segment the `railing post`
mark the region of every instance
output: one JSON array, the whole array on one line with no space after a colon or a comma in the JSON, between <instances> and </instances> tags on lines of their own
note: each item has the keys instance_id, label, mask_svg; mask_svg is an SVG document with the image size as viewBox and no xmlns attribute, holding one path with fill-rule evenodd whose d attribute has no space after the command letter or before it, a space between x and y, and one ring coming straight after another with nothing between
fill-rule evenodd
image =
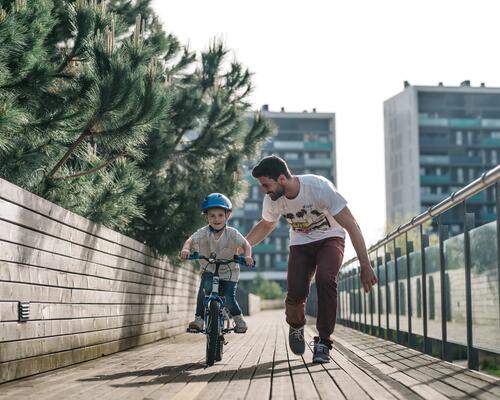
<instances>
[{"instance_id":1,"label":"railing post","mask_svg":"<svg viewBox=\"0 0 500 400\"><path fill-rule=\"evenodd\" d=\"M364 319L364 323L363 332L367 333L368 329L367 320L367 309L366 311L367 302L366 293L362 285L360 285L363 296L363 307Z\"/></svg>"},{"instance_id":2,"label":"railing post","mask_svg":"<svg viewBox=\"0 0 500 400\"><path fill-rule=\"evenodd\" d=\"M498 300L499 302L498 307L499 311L498 320L498 324L500 328L500 180L495 185L496 207L496 218L497 240L497 278Z\"/></svg>"},{"instance_id":3,"label":"railing post","mask_svg":"<svg viewBox=\"0 0 500 400\"><path fill-rule=\"evenodd\" d=\"M354 279L356 280L357 292L358 312L359 310L358 317L358 330L362 331L362 309L361 311L362 299L361 287L360 274L361 269L359 266L356 270L357 273L355 274Z\"/></svg>"},{"instance_id":4,"label":"railing post","mask_svg":"<svg viewBox=\"0 0 500 400\"><path fill-rule=\"evenodd\" d=\"M396 240L394 240L394 255L395 287L395 298L396 328L396 340L398 344L402 342L401 338L400 325L400 305L399 284L398 261L398 259L401 255L401 249L398 247L396 247Z\"/></svg>"},{"instance_id":5,"label":"railing post","mask_svg":"<svg viewBox=\"0 0 500 400\"><path fill-rule=\"evenodd\" d=\"M382 258L377 256L376 261L377 259L377 269L376 267L377 274L377 278L378 282L377 287L377 304L378 324L378 335L382 337L381 326L381 314L380 310L381 302L381 296L380 275L380 266L382 262Z\"/></svg>"},{"instance_id":6,"label":"railing post","mask_svg":"<svg viewBox=\"0 0 500 400\"><path fill-rule=\"evenodd\" d=\"M369 293L369 297L370 309L369 307L370 313L370 334L373 335L374 333L373 317L374 309L374 289L371 289ZM372 269L376 270L376 266L375 266L373 261L371 261L371 263Z\"/></svg>"},{"instance_id":7,"label":"railing post","mask_svg":"<svg viewBox=\"0 0 500 400\"><path fill-rule=\"evenodd\" d=\"M351 286L350 272L349 270L346 274L347 295L348 313L349 317L348 319L349 323L348 326L352 328L352 312L353 314L352 305Z\"/></svg>"},{"instance_id":8,"label":"railing post","mask_svg":"<svg viewBox=\"0 0 500 400\"><path fill-rule=\"evenodd\" d=\"M414 252L413 246L413 242L408 240L408 236L406 232L405 236L406 250L407 285L407 298L408 334L408 347L414 347L414 337L412 331L412 300L411 279L411 265L410 254Z\"/></svg>"},{"instance_id":9,"label":"railing post","mask_svg":"<svg viewBox=\"0 0 500 400\"><path fill-rule=\"evenodd\" d=\"M342 324L343 316L343 311L342 290L342 275L339 271L337 278L338 303L337 306L338 312L337 317L337 321Z\"/></svg>"},{"instance_id":10,"label":"railing post","mask_svg":"<svg viewBox=\"0 0 500 400\"><path fill-rule=\"evenodd\" d=\"M422 282L421 286L422 290L422 313L423 335L423 352L429 354L432 352L431 345L428 339L427 320L427 280L426 265L425 248L429 246L429 239L428 235L423 233L423 227L421 224L419 228L420 233L421 253L421 278Z\"/></svg>"},{"instance_id":11,"label":"railing post","mask_svg":"<svg viewBox=\"0 0 500 400\"><path fill-rule=\"evenodd\" d=\"M389 284L388 264L387 266L388 261L390 261L390 255L386 250L386 245L384 245L384 257L385 279L385 283L386 311L386 338L389 339L390 331L390 323L389 318L390 302L391 300L389 294L390 291Z\"/></svg>"},{"instance_id":12,"label":"railing post","mask_svg":"<svg viewBox=\"0 0 500 400\"><path fill-rule=\"evenodd\" d=\"M472 289L471 280L471 255L470 232L474 227L474 213L467 213L465 202L464 203L464 243L465 265L465 278L466 300L466 317L467 339L467 350L468 368L477 370L479 367L478 351L474 348L473 337L472 303L472 297L471 293Z\"/></svg>"},{"instance_id":13,"label":"railing post","mask_svg":"<svg viewBox=\"0 0 500 400\"><path fill-rule=\"evenodd\" d=\"M441 353L441 359L448 361L452 361L452 356L449 344L447 340L447 311L448 307L447 300L447 292L449 289L446 283L446 271L444 246L444 242L449 236L448 226L444 225L441 225L441 218L440 216L438 221L439 233L439 254L440 280L441 302L441 326L442 330Z\"/></svg>"}]
</instances>

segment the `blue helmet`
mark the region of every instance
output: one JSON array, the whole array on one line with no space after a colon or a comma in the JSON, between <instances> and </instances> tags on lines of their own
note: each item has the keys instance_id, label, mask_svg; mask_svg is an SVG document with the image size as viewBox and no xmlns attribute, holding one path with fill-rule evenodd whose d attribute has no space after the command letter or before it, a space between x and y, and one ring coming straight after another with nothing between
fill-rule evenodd
<instances>
[{"instance_id":1,"label":"blue helmet","mask_svg":"<svg viewBox=\"0 0 500 400\"><path fill-rule=\"evenodd\" d=\"M203 201L202 206L202 211L205 212L211 208L216 208L216 207L225 209L227 211L232 211L232 204L228 197L220 193L212 193L207 195Z\"/></svg>"}]
</instances>

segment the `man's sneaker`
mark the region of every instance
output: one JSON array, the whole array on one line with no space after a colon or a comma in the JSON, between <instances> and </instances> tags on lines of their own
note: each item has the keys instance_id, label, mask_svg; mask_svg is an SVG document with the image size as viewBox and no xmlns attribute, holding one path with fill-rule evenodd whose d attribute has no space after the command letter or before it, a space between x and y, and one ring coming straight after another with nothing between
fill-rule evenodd
<instances>
[{"instance_id":1,"label":"man's sneaker","mask_svg":"<svg viewBox=\"0 0 500 400\"><path fill-rule=\"evenodd\" d=\"M202 331L204 327L204 319L200 316L195 316L195 320L190 322L189 325L189 330L200 331Z\"/></svg>"},{"instance_id":2,"label":"man's sneaker","mask_svg":"<svg viewBox=\"0 0 500 400\"><path fill-rule=\"evenodd\" d=\"M293 353L297 355L302 355L305 351L304 331L304 327L298 328L294 328L290 326L289 329L289 345Z\"/></svg>"},{"instance_id":3,"label":"man's sneaker","mask_svg":"<svg viewBox=\"0 0 500 400\"><path fill-rule=\"evenodd\" d=\"M234 331L236 333L244 333L247 331L248 327L245 321L242 316L243 315L236 315L232 317L235 324Z\"/></svg>"},{"instance_id":4,"label":"man's sneaker","mask_svg":"<svg viewBox=\"0 0 500 400\"><path fill-rule=\"evenodd\" d=\"M332 347L332 346L328 341L320 339L319 337L314 337L314 346L313 359L313 363L329 363L330 361L329 351Z\"/></svg>"}]
</instances>

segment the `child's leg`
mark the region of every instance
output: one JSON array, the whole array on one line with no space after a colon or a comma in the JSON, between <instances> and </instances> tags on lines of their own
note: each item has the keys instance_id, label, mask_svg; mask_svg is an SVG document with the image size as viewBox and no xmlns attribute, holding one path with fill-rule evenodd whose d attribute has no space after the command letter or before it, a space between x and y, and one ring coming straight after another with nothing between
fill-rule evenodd
<instances>
[{"instance_id":1,"label":"child's leg","mask_svg":"<svg viewBox=\"0 0 500 400\"><path fill-rule=\"evenodd\" d=\"M221 280L222 286L221 294L225 297L225 305L228 310L233 317L237 315L241 315L242 311L235 297L237 288L237 282Z\"/></svg>"},{"instance_id":2,"label":"child's leg","mask_svg":"<svg viewBox=\"0 0 500 400\"><path fill-rule=\"evenodd\" d=\"M204 313L205 309L204 304L204 300L205 296L211 293L212 288L212 284L213 274L209 272L204 272L201 277L201 279L197 297L197 303L195 315L204 318Z\"/></svg>"}]
</instances>

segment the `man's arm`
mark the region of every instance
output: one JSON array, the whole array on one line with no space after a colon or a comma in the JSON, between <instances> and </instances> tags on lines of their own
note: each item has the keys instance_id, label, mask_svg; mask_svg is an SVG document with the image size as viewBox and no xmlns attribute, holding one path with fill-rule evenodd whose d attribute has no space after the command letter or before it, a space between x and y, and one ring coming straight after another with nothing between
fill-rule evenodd
<instances>
[{"instance_id":1,"label":"man's arm","mask_svg":"<svg viewBox=\"0 0 500 400\"><path fill-rule=\"evenodd\" d=\"M257 224L253 226L249 233L246 236L247 241L249 242L251 246L255 246L263 240L274 230L277 225L277 221L273 222L261 219Z\"/></svg>"},{"instance_id":2,"label":"man's arm","mask_svg":"<svg viewBox=\"0 0 500 400\"><path fill-rule=\"evenodd\" d=\"M361 272L360 279L366 293L369 292L372 286L377 283L377 279L371 267L368 254L366 249L366 245L363 236L359 227L348 207L347 206L334 216L335 219L348 233L355 250L361 266Z\"/></svg>"}]
</instances>

